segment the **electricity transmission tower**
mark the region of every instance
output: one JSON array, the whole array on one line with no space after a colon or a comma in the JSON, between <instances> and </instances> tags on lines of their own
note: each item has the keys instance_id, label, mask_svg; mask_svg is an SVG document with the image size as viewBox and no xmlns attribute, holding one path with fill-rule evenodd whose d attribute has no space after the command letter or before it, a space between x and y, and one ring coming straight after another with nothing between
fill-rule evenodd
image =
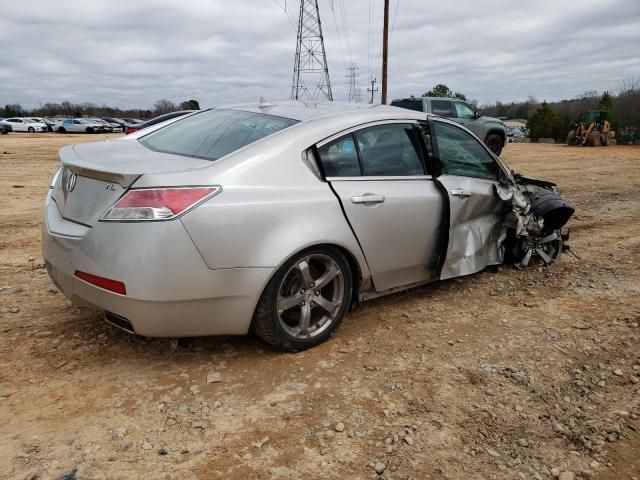
<instances>
[{"instance_id":1,"label":"electricity transmission tower","mask_svg":"<svg viewBox=\"0 0 640 480\"><path fill-rule=\"evenodd\" d=\"M358 72L359 68L356 63L352 63L347 66L348 76L347 74L349 88L348 101L353 102L360 103L361 98L360 91L358 87L358 80L359 74Z\"/></svg>"},{"instance_id":2,"label":"electricity transmission tower","mask_svg":"<svg viewBox=\"0 0 640 480\"><path fill-rule=\"evenodd\" d=\"M318 4L318 0L300 0L300 9L297 36L297 40L291 98L296 100L301 99L317 100L321 93L327 100L333 100L326 57Z\"/></svg>"}]
</instances>

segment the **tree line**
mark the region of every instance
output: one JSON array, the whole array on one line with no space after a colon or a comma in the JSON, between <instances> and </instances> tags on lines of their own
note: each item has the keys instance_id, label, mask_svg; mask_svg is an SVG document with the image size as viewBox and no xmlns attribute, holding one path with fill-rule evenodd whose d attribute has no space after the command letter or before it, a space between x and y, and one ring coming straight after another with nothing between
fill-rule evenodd
<instances>
[{"instance_id":1,"label":"tree line","mask_svg":"<svg viewBox=\"0 0 640 480\"><path fill-rule=\"evenodd\" d=\"M0 118L20 117L91 117L133 118L148 119L170 112L182 110L199 110L200 106L197 100L192 99L179 103L175 103L166 99L161 99L155 102L152 109L122 109L105 105L97 105L93 103L83 103L77 104L66 101L59 103L46 103L33 109L25 109L19 104L6 104L4 108L0 108Z\"/></svg>"}]
</instances>

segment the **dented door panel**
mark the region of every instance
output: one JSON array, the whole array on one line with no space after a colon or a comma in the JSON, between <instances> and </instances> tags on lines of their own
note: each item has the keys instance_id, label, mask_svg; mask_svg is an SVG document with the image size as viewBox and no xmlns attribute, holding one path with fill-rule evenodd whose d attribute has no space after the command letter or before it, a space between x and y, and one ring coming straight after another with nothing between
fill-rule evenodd
<instances>
[{"instance_id":1,"label":"dented door panel","mask_svg":"<svg viewBox=\"0 0 640 480\"><path fill-rule=\"evenodd\" d=\"M449 232L446 256L441 272L440 279L446 279L478 272L489 265L499 264L503 262L502 244L505 234L503 225L506 208L495 190L496 181L452 175L442 175L438 179L446 191L450 205Z\"/></svg>"}]
</instances>

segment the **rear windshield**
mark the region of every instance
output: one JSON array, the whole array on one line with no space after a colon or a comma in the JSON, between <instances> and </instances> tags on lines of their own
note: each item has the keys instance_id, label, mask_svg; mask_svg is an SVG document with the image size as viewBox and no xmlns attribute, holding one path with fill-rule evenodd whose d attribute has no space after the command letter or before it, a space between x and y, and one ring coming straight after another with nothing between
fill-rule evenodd
<instances>
[{"instance_id":1,"label":"rear windshield","mask_svg":"<svg viewBox=\"0 0 640 480\"><path fill-rule=\"evenodd\" d=\"M184 118L151 133L139 139L141 143L152 150L168 153L189 156L211 160L215 160L267 136L286 128L298 122L297 120L263 114L232 110L212 109Z\"/></svg>"}]
</instances>

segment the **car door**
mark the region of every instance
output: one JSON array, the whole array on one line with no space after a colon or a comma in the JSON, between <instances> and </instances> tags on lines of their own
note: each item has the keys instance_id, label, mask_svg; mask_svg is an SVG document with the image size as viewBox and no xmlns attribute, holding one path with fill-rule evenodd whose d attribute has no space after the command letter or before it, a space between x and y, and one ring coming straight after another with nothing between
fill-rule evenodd
<instances>
[{"instance_id":1,"label":"car door","mask_svg":"<svg viewBox=\"0 0 640 480\"><path fill-rule=\"evenodd\" d=\"M11 118L13 119L8 119L7 122L10 122L12 126L13 131L16 132L26 132L27 130L27 126L25 122L21 119L17 118Z\"/></svg>"},{"instance_id":2,"label":"car door","mask_svg":"<svg viewBox=\"0 0 640 480\"><path fill-rule=\"evenodd\" d=\"M418 131L413 123L402 121L379 123L355 130L319 144L318 151L324 175L340 201L348 221L360 244L372 275L375 290L379 292L420 282L437 279L435 267L439 250L441 223L444 201L433 179L425 171Z\"/></svg>"},{"instance_id":3,"label":"car door","mask_svg":"<svg viewBox=\"0 0 640 480\"><path fill-rule=\"evenodd\" d=\"M446 255L439 278L445 279L477 272L490 265L503 263L503 256L501 246L504 234L503 224L506 207L497 195L496 186L498 184L500 167L488 150L477 138L464 129L450 122L432 118L431 123L434 141L433 147L440 174L437 179L446 191L449 202L449 229Z\"/></svg>"}]
</instances>

